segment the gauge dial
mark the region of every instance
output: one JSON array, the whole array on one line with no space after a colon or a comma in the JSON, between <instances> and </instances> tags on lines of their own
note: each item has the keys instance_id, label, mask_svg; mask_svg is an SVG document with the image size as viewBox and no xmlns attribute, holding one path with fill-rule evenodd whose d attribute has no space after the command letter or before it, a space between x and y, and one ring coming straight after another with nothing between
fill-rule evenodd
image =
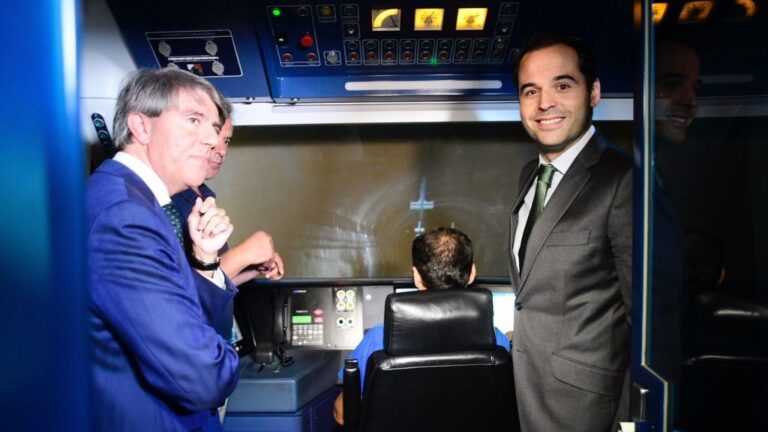
<instances>
[{"instance_id":1,"label":"gauge dial","mask_svg":"<svg viewBox=\"0 0 768 432\"><path fill-rule=\"evenodd\" d=\"M415 11L414 31L438 31L442 30L443 25L444 9L440 8L417 8Z\"/></svg>"},{"instance_id":2,"label":"gauge dial","mask_svg":"<svg viewBox=\"0 0 768 432\"><path fill-rule=\"evenodd\" d=\"M484 29L488 8L458 8L456 30L461 31L478 31Z\"/></svg>"},{"instance_id":3,"label":"gauge dial","mask_svg":"<svg viewBox=\"0 0 768 432\"><path fill-rule=\"evenodd\" d=\"M401 9L392 8L390 9L372 9L372 31L399 31L401 27Z\"/></svg>"}]
</instances>

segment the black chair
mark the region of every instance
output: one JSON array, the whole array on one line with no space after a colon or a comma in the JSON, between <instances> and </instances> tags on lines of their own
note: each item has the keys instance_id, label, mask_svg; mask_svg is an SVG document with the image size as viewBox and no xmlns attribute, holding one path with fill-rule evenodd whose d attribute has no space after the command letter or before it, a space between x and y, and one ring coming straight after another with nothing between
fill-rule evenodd
<instances>
[{"instance_id":1,"label":"black chair","mask_svg":"<svg viewBox=\"0 0 768 432\"><path fill-rule=\"evenodd\" d=\"M519 427L511 356L507 350L497 345L493 325L493 306L490 292L484 289L462 289L391 294L386 300L384 331L384 350L374 352L368 360L365 379L365 390L361 405L359 371L355 360L347 360L345 365L344 394L345 429L359 431L462 431L518 431Z\"/></svg>"},{"instance_id":2,"label":"black chair","mask_svg":"<svg viewBox=\"0 0 768 432\"><path fill-rule=\"evenodd\" d=\"M695 432L757 430L768 431L768 418L765 414L765 408L768 404L768 346L765 342L768 335L768 304L763 293L756 290L741 290L732 286L700 293L693 297L693 343L682 369L680 414L678 423L682 430Z\"/></svg>"}]
</instances>

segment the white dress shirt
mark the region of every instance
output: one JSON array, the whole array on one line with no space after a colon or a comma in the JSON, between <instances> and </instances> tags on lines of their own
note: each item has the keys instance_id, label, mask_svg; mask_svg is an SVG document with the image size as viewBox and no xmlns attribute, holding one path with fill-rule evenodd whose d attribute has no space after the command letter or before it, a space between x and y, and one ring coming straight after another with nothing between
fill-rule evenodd
<instances>
[{"instance_id":1,"label":"white dress shirt","mask_svg":"<svg viewBox=\"0 0 768 432\"><path fill-rule=\"evenodd\" d=\"M547 191L545 198L545 207L563 177L582 150L594 134L595 128L591 124L587 131L570 147L561 154L552 162L547 161L540 153L539 158L539 166L543 164L551 164L555 169L551 185ZM531 208L535 193L536 180L534 180L526 193L518 214L518 223L514 238L513 251L516 263L519 267L519 251L523 233ZM519 273L521 268L517 268Z\"/></svg>"}]
</instances>

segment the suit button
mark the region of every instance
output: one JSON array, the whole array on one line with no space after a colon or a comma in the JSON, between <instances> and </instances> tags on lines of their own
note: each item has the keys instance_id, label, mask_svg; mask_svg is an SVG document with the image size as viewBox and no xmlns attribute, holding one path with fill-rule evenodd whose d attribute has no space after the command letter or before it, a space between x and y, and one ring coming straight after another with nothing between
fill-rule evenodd
<instances>
[{"instance_id":1,"label":"suit button","mask_svg":"<svg viewBox=\"0 0 768 432\"><path fill-rule=\"evenodd\" d=\"M518 302L515 302L515 309L518 311L522 310L522 302L521 304L518 300Z\"/></svg>"}]
</instances>

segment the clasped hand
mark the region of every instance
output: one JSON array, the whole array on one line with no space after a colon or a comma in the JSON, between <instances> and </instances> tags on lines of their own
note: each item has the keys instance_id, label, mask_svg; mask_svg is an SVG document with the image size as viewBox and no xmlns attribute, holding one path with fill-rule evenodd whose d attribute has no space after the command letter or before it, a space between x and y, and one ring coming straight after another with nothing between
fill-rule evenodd
<instances>
[{"instance_id":1,"label":"clasped hand","mask_svg":"<svg viewBox=\"0 0 768 432\"><path fill-rule=\"evenodd\" d=\"M219 249L225 244L232 233L234 228L224 209L217 207L214 197L208 197L204 201L198 197L188 219L189 234L192 242L192 251L198 259L207 262L215 262Z\"/></svg>"}]
</instances>

